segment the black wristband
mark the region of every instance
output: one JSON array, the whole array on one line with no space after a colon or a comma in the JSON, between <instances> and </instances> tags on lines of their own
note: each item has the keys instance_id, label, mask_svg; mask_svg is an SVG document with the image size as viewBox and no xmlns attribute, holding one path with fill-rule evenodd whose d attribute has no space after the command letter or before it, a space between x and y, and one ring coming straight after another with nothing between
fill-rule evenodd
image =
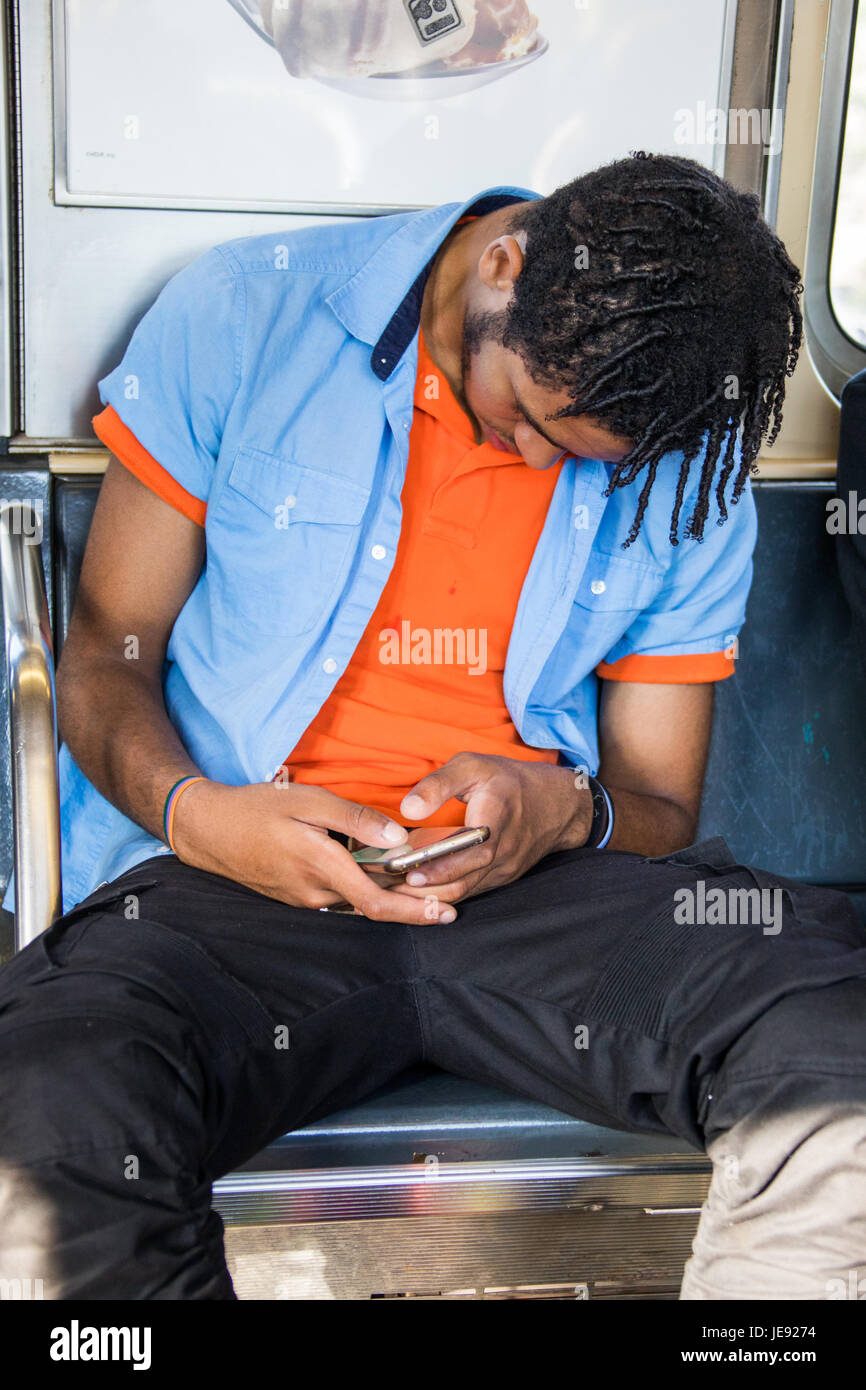
<instances>
[{"instance_id":1,"label":"black wristband","mask_svg":"<svg viewBox=\"0 0 866 1390\"><path fill-rule=\"evenodd\" d=\"M585 847L601 848L608 843L613 825L613 808L609 795L598 780L590 775L588 779L588 785L592 798L593 810L591 826L587 839L584 843Z\"/></svg>"}]
</instances>

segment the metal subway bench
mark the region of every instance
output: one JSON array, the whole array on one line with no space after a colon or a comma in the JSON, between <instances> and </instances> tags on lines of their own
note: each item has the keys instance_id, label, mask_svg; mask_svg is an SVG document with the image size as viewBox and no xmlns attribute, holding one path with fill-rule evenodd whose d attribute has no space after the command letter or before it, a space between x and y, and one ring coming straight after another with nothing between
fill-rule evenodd
<instances>
[{"instance_id":1,"label":"metal subway bench","mask_svg":"<svg viewBox=\"0 0 866 1390\"><path fill-rule=\"evenodd\" d=\"M238 1294L246 1298L675 1298L709 1176L707 1158L677 1140L609 1131L542 1106L429 1068L418 1068L361 1103L288 1134L215 1186L215 1204L226 1222L228 1255ZM866 798L862 790L866 765L866 674L858 663L825 519L831 484L767 481L755 485L761 527L747 626L741 634L737 678L720 686L699 836L723 834L736 857L794 878L845 887L866 919ZM15 776L14 799L6 765L0 839L4 883L16 858L25 913L40 929L50 921L58 880L51 631L58 649L66 631L100 477L49 474L36 458L0 470L0 503L26 500L43 514L42 564L19 524L0 528L4 607Z\"/></svg>"}]
</instances>

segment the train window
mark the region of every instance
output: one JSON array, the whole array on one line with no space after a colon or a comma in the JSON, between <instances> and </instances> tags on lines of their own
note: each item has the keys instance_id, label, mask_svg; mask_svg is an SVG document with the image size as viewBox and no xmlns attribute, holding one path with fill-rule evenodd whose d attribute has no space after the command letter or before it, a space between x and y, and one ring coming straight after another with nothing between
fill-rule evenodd
<instances>
[{"instance_id":1,"label":"train window","mask_svg":"<svg viewBox=\"0 0 866 1390\"><path fill-rule=\"evenodd\" d=\"M847 380L866 367L866 251L862 231L866 213L866 5L854 0L834 0L828 27L814 173L805 280L805 315L811 355L824 384L838 398Z\"/></svg>"},{"instance_id":2,"label":"train window","mask_svg":"<svg viewBox=\"0 0 866 1390\"><path fill-rule=\"evenodd\" d=\"M843 332L866 349L866 240L863 235L866 224L866 5L860 11L854 29L849 84L842 139L842 150L829 276L830 296L833 312Z\"/></svg>"}]
</instances>

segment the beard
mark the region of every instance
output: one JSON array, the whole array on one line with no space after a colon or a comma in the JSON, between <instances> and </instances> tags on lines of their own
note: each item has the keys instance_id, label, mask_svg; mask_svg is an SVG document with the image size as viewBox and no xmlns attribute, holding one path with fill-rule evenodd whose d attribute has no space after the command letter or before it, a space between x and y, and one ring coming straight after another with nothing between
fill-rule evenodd
<instances>
[{"instance_id":1,"label":"beard","mask_svg":"<svg viewBox=\"0 0 866 1390\"><path fill-rule=\"evenodd\" d=\"M464 317L462 341L462 360L466 362L479 351L486 342L493 341L501 345L504 341L505 330L510 311L506 308L498 311L479 311L467 310Z\"/></svg>"},{"instance_id":2,"label":"beard","mask_svg":"<svg viewBox=\"0 0 866 1390\"><path fill-rule=\"evenodd\" d=\"M466 384L471 364L472 357L478 354L486 343L493 342L502 345L504 341L505 330L509 314L508 308L498 311L467 311L464 317L461 351L461 385L465 400L466 394Z\"/></svg>"},{"instance_id":3,"label":"beard","mask_svg":"<svg viewBox=\"0 0 866 1390\"><path fill-rule=\"evenodd\" d=\"M472 358L478 354L486 343L491 342L501 343L506 321L508 316L508 310L495 311L472 311L467 309L464 318L461 347L461 375L460 388L462 399L460 403L478 433L482 432L482 425L469 403L467 390Z\"/></svg>"}]
</instances>

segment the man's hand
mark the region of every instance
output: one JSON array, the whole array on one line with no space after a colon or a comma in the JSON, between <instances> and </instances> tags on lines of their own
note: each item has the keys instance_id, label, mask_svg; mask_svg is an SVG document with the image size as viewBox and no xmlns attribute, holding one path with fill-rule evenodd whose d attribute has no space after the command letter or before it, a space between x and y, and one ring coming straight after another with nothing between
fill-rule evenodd
<instances>
[{"instance_id":1,"label":"man's hand","mask_svg":"<svg viewBox=\"0 0 866 1390\"><path fill-rule=\"evenodd\" d=\"M402 892L436 897L443 902L453 902L515 880L548 853L583 845L589 833L592 815L591 796L578 773L568 767L465 752L455 755L436 771L423 778L401 802L401 813L411 820L423 820L452 797L466 803L465 826L490 826L490 839L482 845L440 858L408 874Z\"/></svg>"},{"instance_id":2,"label":"man's hand","mask_svg":"<svg viewBox=\"0 0 866 1390\"><path fill-rule=\"evenodd\" d=\"M391 848L406 841L407 831L377 811L316 787L262 783L236 787L208 780L191 785L179 800L174 819L174 839L178 857L185 862L236 881L267 896L291 905L316 909L346 901L372 920L418 923L430 922L429 908L413 894L386 888L373 876L364 872L345 848L326 832L332 828L372 846ZM450 922L456 915L452 907L437 912L437 921Z\"/></svg>"}]
</instances>

